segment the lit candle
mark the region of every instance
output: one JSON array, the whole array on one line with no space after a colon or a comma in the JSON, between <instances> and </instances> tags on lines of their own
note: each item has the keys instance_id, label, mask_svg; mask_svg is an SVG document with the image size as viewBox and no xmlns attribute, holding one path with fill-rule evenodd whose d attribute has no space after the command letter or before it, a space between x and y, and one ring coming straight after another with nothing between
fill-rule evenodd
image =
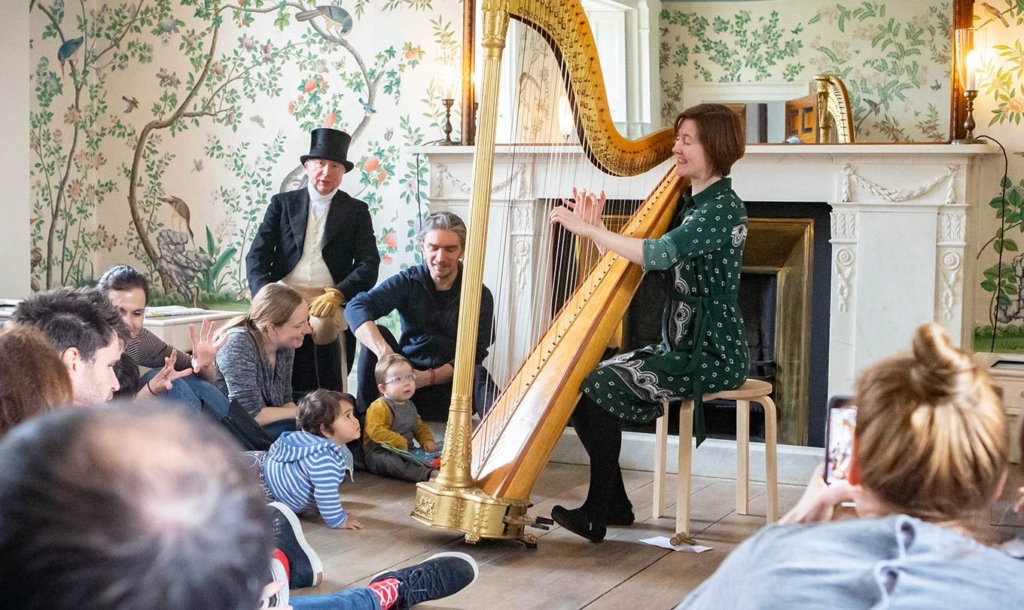
<instances>
[{"instance_id":1,"label":"lit candle","mask_svg":"<svg viewBox=\"0 0 1024 610\"><path fill-rule=\"evenodd\" d=\"M966 82L965 89L975 91L977 90L976 81L976 74L979 68L979 58L976 50L972 50L967 54L966 61Z\"/></svg>"}]
</instances>

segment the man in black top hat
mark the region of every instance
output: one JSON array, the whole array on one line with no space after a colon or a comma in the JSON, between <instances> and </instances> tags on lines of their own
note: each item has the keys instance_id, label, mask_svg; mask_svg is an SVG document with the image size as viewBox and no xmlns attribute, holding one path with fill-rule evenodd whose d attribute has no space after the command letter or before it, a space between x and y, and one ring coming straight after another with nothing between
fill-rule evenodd
<instances>
[{"instance_id":1,"label":"man in black top hat","mask_svg":"<svg viewBox=\"0 0 1024 610\"><path fill-rule=\"evenodd\" d=\"M294 393L301 394L316 388L343 390L342 357L338 337L343 330L346 371L351 368L355 350L355 338L345 325L342 309L349 299L375 286L380 260L368 206L339 189L343 177L354 165L346 158L351 139L347 133L332 129L317 129L312 132L309 154L299 157L309 180L306 188L275 195L254 238L246 258L248 282L253 296L268 283L280 281L298 290L309 303L313 332L296 352L292 382Z\"/></svg>"}]
</instances>

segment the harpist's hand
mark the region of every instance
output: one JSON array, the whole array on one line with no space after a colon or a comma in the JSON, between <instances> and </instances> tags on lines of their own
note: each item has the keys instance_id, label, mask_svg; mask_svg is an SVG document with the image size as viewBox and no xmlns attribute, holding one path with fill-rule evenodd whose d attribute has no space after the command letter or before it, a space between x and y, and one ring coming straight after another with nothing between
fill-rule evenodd
<instances>
[{"instance_id":1,"label":"harpist's hand","mask_svg":"<svg viewBox=\"0 0 1024 610\"><path fill-rule=\"evenodd\" d=\"M603 226L602 217L606 201L606 193L602 190L599 196L593 193L582 189L573 188L574 201L567 200L563 200L563 204L573 210L576 215L581 217L588 224L595 226Z\"/></svg>"}]
</instances>

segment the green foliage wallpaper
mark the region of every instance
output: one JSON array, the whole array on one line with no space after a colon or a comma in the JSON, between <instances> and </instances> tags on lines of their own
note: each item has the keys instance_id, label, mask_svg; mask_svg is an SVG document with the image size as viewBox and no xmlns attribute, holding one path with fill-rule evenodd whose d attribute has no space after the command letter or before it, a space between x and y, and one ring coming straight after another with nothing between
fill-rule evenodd
<instances>
[{"instance_id":1,"label":"green foliage wallpaper","mask_svg":"<svg viewBox=\"0 0 1024 610\"><path fill-rule=\"evenodd\" d=\"M986 187L984 197L987 202L977 234L981 236L977 249L978 277L980 285L975 304L975 349L979 351L1024 352L1024 256L1021 251L1024 216L1024 153L1020 150L1024 145L1020 124L1024 111L1024 50L1020 41L1024 30L1024 3L1017 0L1004 0L997 2L976 3L975 26L982 32L986 48L982 54L978 84L979 94L975 104L976 132L1000 140L1009 154L1007 178L1003 179L1000 159L998 176Z\"/></svg>"},{"instance_id":2,"label":"green foliage wallpaper","mask_svg":"<svg viewBox=\"0 0 1024 610\"><path fill-rule=\"evenodd\" d=\"M305 184L298 157L308 150L308 131L321 126L346 130L354 137L350 157L356 166L341 187L371 206L385 277L418 260L410 239L418 218L426 213L426 169L421 160L401 153L401 148L440 138L443 113L435 80L442 67L458 64L462 8L457 0L152 0L95 1L37 0L32 7L32 103L31 114L33 283L39 288L88 284L114 262L131 262L147 272L157 290L154 302L223 303L247 299L243 257L272 194Z\"/></svg>"},{"instance_id":3,"label":"green foliage wallpaper","mask_svg":"<svg viewBox=\"0 0 1024 610\"><path fill-rule=\"evenodd\" d=\"M663 2L660 62L664 121L669 124L681 108L684 88L688 82L811 82L815 74L826 73L841 75L850 93L857 141L869 142L946 141L947 135L951 42L951 12L949 0L921 0L913 2L797 0L772 0L760 2Z\"/></svg>"}]
</instances>

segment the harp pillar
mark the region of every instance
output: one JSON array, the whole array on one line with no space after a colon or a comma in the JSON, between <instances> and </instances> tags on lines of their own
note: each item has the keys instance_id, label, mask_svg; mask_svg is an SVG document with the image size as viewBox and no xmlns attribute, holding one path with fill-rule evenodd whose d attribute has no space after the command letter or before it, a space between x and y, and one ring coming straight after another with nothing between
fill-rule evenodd
<instances>
[{"instance_id":1,"label":"harp pillar","mask_svg":"<svg viewBox=\"0 0 1024 610\"><path fill-rule=\"evenodd\" d=\"M459 312L459 339L456 352L452 399L441 460L440 474L435 480L418 483L412 518L429 526L465 531L467 542L475 542L481 538L521 539L533 545L536 539L522 531L530 521L525 515L528 502L492 497L477 489L471 473L472 451L472 390L476 342L485 256L490 187L492 181L501 59L508 26L508 12L499 9L500 1L486 0L483 7L483 77L471 200Z\"/></svg>"}]
</instances>

